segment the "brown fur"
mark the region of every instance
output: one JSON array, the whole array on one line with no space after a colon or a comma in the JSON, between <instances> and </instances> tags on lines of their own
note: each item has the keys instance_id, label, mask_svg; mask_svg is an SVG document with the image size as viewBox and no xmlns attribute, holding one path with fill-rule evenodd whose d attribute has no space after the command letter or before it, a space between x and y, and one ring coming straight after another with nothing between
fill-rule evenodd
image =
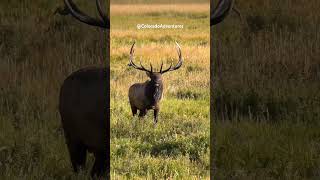
<instances>
[{"instance_id":1,"label":"brown fur","mask_svg":"<svg viewBox=\"0 0 320 180\"><path fill-rule=\"evenodd\" d=\"M95 155L95 162L90 174L99 176L107 174L109 170L108 164L109 160L109 136L108 132L109 128L109 99L108 74L107 69L99 68L85 68L73 73L66 79L61 87L59 109L66 140L72 164L75 172L77 172L80 168L85 166L87 150Z\"/></svg>"},{"instance_id":2,"label":"brown fur","mask_svg":"<svg viewBox=\"0 0 320 180\"><path fill-rule=\"evenodd\" d=\"M133 116L137 113L137 110L140 110L139 117L144 117L146 114L148 110L153 109L154 111L154 122L157 123L159 110L160 110L160 103L162 96L163 88L162 77L160 73L151 73L147 72L147 74L150 78L152 80L149 80L143 83L136 83L132 85L129 89L129 100Z\"/></svg>"},{"instance_id":3,"label":"brown fur","mask_svg":"<svg viewBox=\"0 0 320 180\"><path fill-rule=\"evenodd\" d=\"M79 168L85 166L87 150L95 155L95 162L91 172L91 176L106 176L109 180L109 153L110 149L109 138L109 94L110 90L109 81L109 73L107 68L85 68L72 73L64 82L60 91L60 98L59 109L66 140L72 164L75 172L79 171ZM104 12L105 9L99 0L96 0L97 11L99 12L100 17L98 18L91 17L80 10L72 0L64 0L65 8L59 8L54 12L63 15L70 15L80 22L87 24L87 25L99 27L106 31L108 35L103 37L109 37L110 21L106 12ZM105 45L109 46L108 41Z\"/></svg>"},{"instance_id":4,"label":"brown fur","mask_svg":"<svg viewBox=\"0 0 320 180\"><path fill-rule=\"evenodd\" d=\"M134 49L135 41L130 50L130 60L128 65L138 70L146 72L150 80L143 83L137 83L132 85L129 89L129 94L128 94L132 112L134 117L138 109L140 112L138 117L144 117L149 109L154 109L154 122L157 123L159 110L161 109L159 104L162 97L163 89L162 74L179 69L182 65L183 61L181 49L178 43L176 42L179 59L178 63L174 66L170 65L167 69L163 70L163 62L161 65L159 72L154 72L151 63L150 66L150 70L148 70L140 63L140 67L136 65L133 61L134 57Z\"/></svg>"}]
</instances>

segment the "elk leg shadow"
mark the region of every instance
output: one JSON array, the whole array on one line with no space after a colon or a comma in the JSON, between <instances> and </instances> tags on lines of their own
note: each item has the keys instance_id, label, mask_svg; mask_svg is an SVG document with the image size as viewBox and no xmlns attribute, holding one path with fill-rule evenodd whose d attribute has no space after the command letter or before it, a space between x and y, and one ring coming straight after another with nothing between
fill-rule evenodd
<instances>
[{"instance_id":1,"label":"elk leg shadow","mask_svg":"<svg viewBox=\"0 0 320 180\"><path fill-rule=\"evenodd\" d=\"M80 169L85 167L86 161L87 150L85 146L82 144L70 141L70 142L67 143L70 156L72 164L74 171L74 172L78 172L79 170Z\"/></svg>"}]
</instances>

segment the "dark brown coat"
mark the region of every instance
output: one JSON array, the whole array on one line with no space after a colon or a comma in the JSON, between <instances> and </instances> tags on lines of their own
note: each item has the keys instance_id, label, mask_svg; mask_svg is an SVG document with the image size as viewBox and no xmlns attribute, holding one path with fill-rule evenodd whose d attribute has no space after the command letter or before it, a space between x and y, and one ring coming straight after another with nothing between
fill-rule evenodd
<instances>
[{"instance_id":1,"label":"dark brown coat","mask_svg":"<svg viewBox=\"0 0 320 180\"><path fill-rule=\"evenodd\" d=\"M109 101L109 89L107 85L108 78L108 73L106 69L100 68L85 68L73 73L66 79L61 87L59 109L66 140L73 167L76 172L85 165L87 151L93 153L95 157L95 161L91 174L101 175L109 171L108 165L109 157Z\"/></svg>"},{"instance_id":2,"label":"dark brown coat","mask_svg":"<svg viewBox=\"0 0 320 180\"><path fill-rule=\"evenodd\" d=\"M60 110L61 119L70 156L72 165L75 172L78 172L79 168L85 165L87 152L92 152L95 157L94 165L91 171L91 177L99 176L97 177L104 176L108 179L109 175L109 155L110 151L109 136L109 117L109 95L110 91L109 80L109 72L107 68L84 68L71 74L64 82L61 88L60 93L59 112ZM91 17L80 10L72 0L64 0L65 8L58 8L55 13L59 13L61 15L70 15L79 21L88 25L101 28L104 32L108 32L110 28L110 22L107 13L105 13L105 6L102 5L101 0L96 0L97 10L100 16L99 18ZM106 33L104 38L108 39L109 33ZM104 44L108 46L108 42Z\"/></svg>"},{"instance_id":3,"label":"dark brown coat","mask_svg":"<svg viewBox=\"0 0 320 180\"><path fill-rule=\"evenodd\" d=\"M179 59L178 63L174 66L171 64L169 68L163 70L163 62L159 72L154 72L151 63L150 66L150 70L146 69L140 62L140 66L138 66L133 62L134 56L134 47L135 43L134 42L130 50L130 60L128 65L138 70L145 71L150 80L143 83L136 83L132 85L129 89L129 93L128 93L130 105L134 117L137 113L137 110L140 110L139 117L144 117L149 109L154 109L154 122L157 123L158 119L158 115L160 108L160 100L162 99L163 89L162 74L179 69L182 65L183 61L181 49L178 43L176 42Z\"/></svg>"},{"instance_id":4,"label":"dark brown coat","mask_svg":"<svg viewBox=\"0 0 320 180\"><path fill-rule=\"evenodd\" d=\"M140 117L146 116L147 110L153 109L154 111L154 121L156 124L159 110L160 110L160 102L162 98L163 88L162 77L160 73L153 73L151 74L147 72L147 74L151 80L149 80L143 83L136 83L132 85L129 89L129 100L133 116L136 114L138 109L140 111L139 116Z\"/></svg>"}]
</instances>

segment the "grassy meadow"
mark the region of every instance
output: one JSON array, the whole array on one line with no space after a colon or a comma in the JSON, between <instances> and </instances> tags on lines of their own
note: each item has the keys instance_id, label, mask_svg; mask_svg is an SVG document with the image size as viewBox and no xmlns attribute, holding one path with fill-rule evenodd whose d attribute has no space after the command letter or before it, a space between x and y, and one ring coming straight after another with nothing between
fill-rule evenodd
<instances>
[{"instance_id":1,"label":"grassy meadow","mask_svg":"<svg viewBox=\"0 0 320 180\"><path fill-rule=\"evenodd\" d=\"M212 28L211 41L209 35L209 5L202 1L198 4L178 4L168 5L170 0L159 0L159 4L143 4L146 0L123 0L111 5L110 59L111 73L111 178L119 179L208 179L210 167L217 179L320 179L320 95L319 91L320 65L320 1L316 0L303 1L289 0L278 1L274 0L237 0L236 5L242 14L242 22L233 11L222 24ZM81 24L71 18L51 15L63 1L23 0L2 0L0 4L0 179L87 179L93 159L88 157L88 168L77 175L73 173L61 126L58 110L58 96L60 87L64 79L72 72L87 66L105 66L108 55L105 47L107 32ZM176 63L178 57L175 47L176 40L181 46L184 63L179 70L165 74L164 81L165 89L157 126L153 125L152 111L142 120L132 116L127 95L130 84L147 80L145 73L128 67L129 50L134 40L136 44L136 61L141 60L147 67L150 62L159 69L162 60L167 67L171 62ZM184 29L137 29L136 24L184 24ZM82 10L96 15L95 3L84 0L76 0ZM210 40L211 42L211 72L209 66ZM209 121L209 98L211 102L211 121ZM212 152L208 152L210 139ZM210 71L213 78L209 81Z\"/></svg>"},{"instance_id":2,"label":"grassy meadow","mask_svg":"<svg viewBox=\"0 0 320 180\"><path fill-rule=\"evenodd\" d=\"M110 50L111 88L111 179L204 179L209 178L210 161L209 146L209 105L210 93L209 89L210 79L209 75L210 52L209 3L193 4L115 4L111 3L111 12ZM153 111L149 111L144 120L132 116L128 98L128 89L133 83L147 81L146 73L127 66L129 62L129 53L131 46L134 41L136 42L135 50L136 64L140 59L147 68L151 62L158 71L163 60L165 67L178 62L178 55L176 51L175 40L180 44L184 61L180 69L163 75L165 89L160 110L158 124L154 127L153 118ZM184 29L137 29L136 24L184 24Z\"/></svg>"},{"instance_id":3,"label":"grassy meadow","mask_svg":"<svg viewBox=\"0 0 320 180\"><path fill-rule=\"evenodd\" d=\"M254 0L237 0L236 5L242 15L242 22L235 13L231 12L230 16L221 24L212 28L211 47L212 64L211 99L212 110L211 118L215 120L211 123L212 131L211 137L212 152L212 171L217 179L319 179L320 173L320 92L319 74L320 70L320 14L319 10L320 4L318 0L303 1L287 0L283 1L269 0L262 1Z\"/></svg>"},{"instance_id":4,"label":"grassy meadow","mask_svg":"<svg viewBox=\"0 0 320 180\"><path fill-rule=\"evenodd\" d=\"M63 1L49 1L35 0L31 2L26 0L5 0L0 2L0 179L6 180L23 179L88 179L89 168L78 175L74 175L71 165L61 126L58 108L59 91L63 81L70 73L84 67L91 66L105 66L107 56L105 47L107 34L99 29L90 27L77 22L72 17L62 17L53 13L57 7L63 5ZM77 2L82 10L93 15L96 10L95 4L82 0ZM88 157L88 167L92 166L93 158Z\"/></svg>"}]
</instances>

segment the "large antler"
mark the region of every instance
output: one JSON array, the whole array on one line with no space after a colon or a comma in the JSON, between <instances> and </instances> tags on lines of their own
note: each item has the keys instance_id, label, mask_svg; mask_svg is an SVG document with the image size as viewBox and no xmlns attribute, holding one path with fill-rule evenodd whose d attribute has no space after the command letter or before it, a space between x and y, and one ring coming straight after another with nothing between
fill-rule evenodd
<instances>
[{"instance_id":1,"label":"large antler","mask_svg":"<svg viewBox=\"0 0 320 180\"><path fill-rule=\"evenodd\" d=\"M61 15L66 15L70 14L79 21L89 25L94 26L100 27L106 29L110 29L110 21L107 15L103 10L100 0L96 0L96 4L100 17L100 19L91 17L84 13L76 6L72 0L64 0L65 5L64 9L60 8L58 8L55 12L55 13L59 13Z\"/></svg>"},{"instance_id":2,"label":"large antler","mask_svg":"<svg viewBox=\"0 0 320 180\"><path fill-rule=\"evenodd\" d=\"M151 70L147 70L146 67L145 69L141 62L140 60L140 66L142 67L140 67L133 63L135 62L133 62L134 56L134 48L135 42L134 42L131 48L130 53L130 59L129 57L130 62L129 62L128 66L130 66L136 69L144 71L151 73L153 72L152 67L152 66L150 63Z\"/></svg>"},{"instance_id":3,"label":"large antler","mask_svg":"<svg viewBox=\"0 0 320 180\"><path fill-rule=\"evenodd\" d=\"M217 24L223 21L227 15L228 15L231 10L231 9L237 13L240 17L242 19L240 12L234 6L234 0L220 0L218 3L217 7L215 8L213 13L211 14L210 21L210 26L216 25Z\"/></svg>"},{"instance_id":4,"label":"large antler","mask_svg":"<svg viewBox=\"0 0 320 180\"><path fill-rule=\"evenodd\" d=\"M163 63L164 62L162 62L160 70L159 74L160 72L161 74L171 71L173 71L178 69L182 66L183 60L181 50L181 49L178 43L176 41L178 56L179 56L179 60L177 64L173 67L172 66L172 62L168 69L166 69L162 71Z\"/></svg>"},{"instance_id":5,"label":"large antler","mask_svg":"<svg viewBox=\"0 0 320 180\"><path fill-rule=\"evenodd\" d=\"M163 66L163 62L162 62L160 70L161 71L157 72L162 74L167 72L172 71L179 69L182 65L183 61L181 50L181 49L178 43L176 41L178 55L179 57L179 61L173 68L172 66L172 62L168 69L162 70ZM150 64L151 70L147 70L142 64L140 60L140 66L142 67L137 66L133 61L134 57L134 48L135 42L134 42L131 48L130 53L130 61L128 65L129 66L131 66L136 69L152 73L153 71L153 69L151 63Z\"/></svg>"}]
</instances>

